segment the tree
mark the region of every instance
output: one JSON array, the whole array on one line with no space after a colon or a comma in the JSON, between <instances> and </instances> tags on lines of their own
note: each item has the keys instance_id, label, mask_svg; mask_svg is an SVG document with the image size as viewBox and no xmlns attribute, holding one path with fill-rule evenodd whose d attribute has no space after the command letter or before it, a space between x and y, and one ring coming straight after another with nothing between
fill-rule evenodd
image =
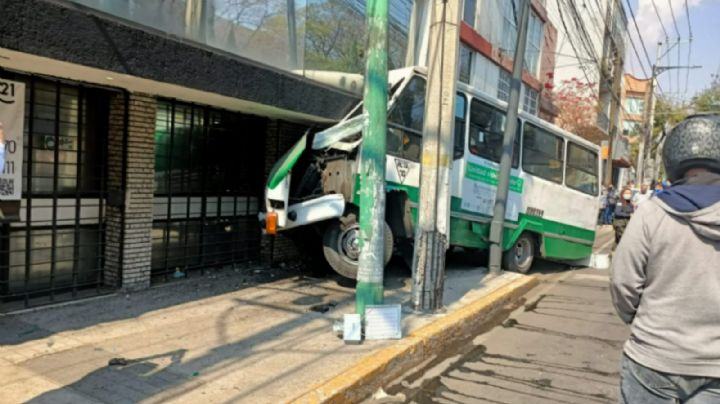
<instances>
[{"instance_id":1,"label":"tree","mask_svg":"<svg viewBox=\"0 0 720 404\"><path fill-rule=\"evenodd\" d=\"M694 96L691 102L691 106L695 113L710 112L715 112L720 110L720 75L714 75L711 83L709 87L703 90Z\"/></svg>"},{"instance_id":2,"label":"tree","mask_svg":"<svg viewBox=\"0 0 720 404\"><path fill-rule=\"evenodd\" d=\"M561 84L557 86L552 96L554 104L557 106L560 112L556 120L556 124L562 128L597 144L607 139L607 135L597 126L598 112L598 98L595 92L595 83L586 83L575 78L568 80L563 80Z\"/></svg>"}]
</instances>

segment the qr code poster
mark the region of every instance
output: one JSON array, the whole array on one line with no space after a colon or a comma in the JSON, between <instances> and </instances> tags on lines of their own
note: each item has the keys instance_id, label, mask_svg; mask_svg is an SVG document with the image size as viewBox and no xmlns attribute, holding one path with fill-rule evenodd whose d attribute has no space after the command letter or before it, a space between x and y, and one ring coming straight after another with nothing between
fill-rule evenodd
<instances>
[{"instance_id":1,"label":"qr code poster","mask_svg":"<svg viewBox=\"0 0 720 404\"><path fill-rule=\"evenodd\" d=\"M0 173L0 200L20 200L22 189L22 170L25 97L25 83L10 81L0 79L0 141L5 145L4 164Z\"/></svg>"}]
</instances>

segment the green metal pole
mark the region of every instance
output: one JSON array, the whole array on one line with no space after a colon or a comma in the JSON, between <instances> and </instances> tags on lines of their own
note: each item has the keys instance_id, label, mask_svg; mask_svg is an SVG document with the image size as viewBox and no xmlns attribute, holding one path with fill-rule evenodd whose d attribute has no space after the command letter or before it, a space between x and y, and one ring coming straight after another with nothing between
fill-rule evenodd
<instances>
[{"instance_id":1,"label":"green metal pole","mask_svg":"<svg viewBox=\"0 0 720 404\"><path fill-rule=\"evenodd\" d=\"M364 316L366 305L383 304L384 240L385 192L385 174L388 86L387 55L388 0L367 0L367 16L368 38L367 60L364 93L364 110L367 121L364 128L360 165L360 188L359 193L360 215L359 219L360 235L360 252L356 291L356 312Z\"/></svg>"}]
</instances>

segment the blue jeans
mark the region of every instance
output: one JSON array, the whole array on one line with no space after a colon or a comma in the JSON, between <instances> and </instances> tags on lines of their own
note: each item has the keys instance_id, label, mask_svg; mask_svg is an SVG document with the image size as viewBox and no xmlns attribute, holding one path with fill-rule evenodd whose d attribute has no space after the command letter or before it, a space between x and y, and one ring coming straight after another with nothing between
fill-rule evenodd
<instances>
[{"instance_id":1,"label":"blue jeans","mask_svg":"<svg viewBox=\"0 0 720 404\"><path fill-rule=\"evenodd\" d=\"M624 355L622 360L621 379L621 396L619 402L623 404L672 404L676 403L691 404L713 404L720 403L720 379L712 378L668 374L650 369L641 365Z\"/></svg>"},{"instance_id":2,"label":"blue jeans","mask_svg":"<svg viewBox=\"0 0 720 404\"><path fill-rule=\"evenodd\" d=\"M610 205L610 203L605 209L603 213L603 224L612 224L613 220L613 218L616 206L614 204Z\"/></svg>"}]
</instances>

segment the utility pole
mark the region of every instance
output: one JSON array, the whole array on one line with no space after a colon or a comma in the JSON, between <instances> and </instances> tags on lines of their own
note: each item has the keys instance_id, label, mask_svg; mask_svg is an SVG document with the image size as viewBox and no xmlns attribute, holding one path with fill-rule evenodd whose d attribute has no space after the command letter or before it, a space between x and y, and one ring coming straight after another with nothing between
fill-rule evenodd
<instances>
[{"instance_id":1,"label":"utility pole","mask_svg":"<svg viewBox=\"0 0 720 404\"><path fill-rule=\"evenodd\" d=\"M655 63L652 67L652 73L650 81L650 86L647 101L645 105L645 118L643 138L639 146L638 160L636 172L637 180L636 182L640 185L644 184L645 171L644 173L645 163L645 155L651 148L649 145L651 141L654 118L655 100L654 93L655 83L657 75L657 66L662 55L661 52L662 42L658 42L658 47L656 51L656 59Z\"/></svg>"},{"instance_id":2,"label":"utility pole","mask_svg":"<svg viewBox=\"0 0 720 404\"><path fill-rule=\"evenodd\" d=\"M459 47L460 0L432 0L429 48L428 75L425 105L421 167L420 198L413 259L413 306L418 311L432 312L442 307L444 283L445 256L449 243L450 187L453 143L454 138L453 134Z\"/></svg>"},{"instance_id":3,"label":"utility pole","mask_svg":"<svg viewBox=\"0 0 720 404\"><path fill-rule=\"evenodd\" d=\"M661 136L657 143L654 164L653 169L653 178L658 179L661 169L661 164L660 164L664 142L666 135L670 130L668 122L666 122L662 130Z\"/></svg>"},{"instance_id":4,"label":"utility pole","mask_svg":"<svg viewBox=\"0 0 720 404\"><path fill-rule=\"evenodd\" d=\"M607 160L605 178L605 184L609 185L613 183L613 155L617 140L619 130L622 90L623 70L624 62L623 51L621 47L622 40L616 42L615 31L614 33L615 25L611 24L605 26L605 42L611 44L612 49L610 53L612 57L611 77L602 77L603 83L611 82L610 87L611 96L610 100L608 156ZM605 21L615 21L614 16L618 13L622 12L622 7L617 3L613 2L609 2L607 8ZM608 53L603 52L602 75L605 76L608 69Z\"/></svg>"},{"instance_id":5,"label":"utility pole","mask_svg":"<svg viewBox=\"0 0 720 404\"><path fill-rule=\"evenodd\" d=\"M364 110L367 120L363 133L363 141L361 150L359 204L360 211L359 222L359 235L360 251L356 290L356 312L364 316L366 305L382 304L384 297L383 283L384 273L385 185L385 174L387 122L388 82L387 60L388 0L367 0L367 24L368 42L366 72L364 90Z\"/></svg>"},{"instance_id":6,"label":"utility pole","mask_svg":"<svg viewBox=\"0 0 720 404\"><path fill-rule=\"evenodd\" d=\"M607 164L606 169L606 185L612 184L613 168L612 159L613 161L613 151L619 130L618 129L620 111L622 106L620 104L622 74L622 70L624 62L621 53L617 52L614 56L613 66L612 91L613 95L611 99L610 110L610 135Z\"/></svg>"},{"instance_id":7,"label":"utility pole","mask_svg":"<svg viewBox=\"0 0 720 404\"><path fill-rule=\"evenodd\" d=\"M654 119L656 103L656 99L654 90L656 83L657 77L661 74L669 70L682 69L698 69L702 67L697 65L689 66L658 66L657 64L664 54L659 53L662 43L658 43L658 49L656 57L656 64L652 66L652 73L649 92L648 101L646 105L646 116L643 140L640 144L638 157L637 174L638 183L641 184L644 182L646 160L651 156L653 141L652 133L654 125ZM656 166L659 161L654 161Z\"/></svg>"},{"instance_id":8,"label":"utility pole","mask_svg":"<svg viewBox=\"0 0 720 404\"><path fill-rule=\"evenodd\" d=\"M503 140L503 153L501 157L497 189L489 237L490 244L489 253L489 273L495 275L500 274L503 249L503 233L510 178L513 153L514 140L517 128L517 121L522 81L522 75L527 38L528 23L530 11L530 0L520 0L521 7L519 29L513 62L513 70L507 114Z\"/></svg>"}]
</instances>

